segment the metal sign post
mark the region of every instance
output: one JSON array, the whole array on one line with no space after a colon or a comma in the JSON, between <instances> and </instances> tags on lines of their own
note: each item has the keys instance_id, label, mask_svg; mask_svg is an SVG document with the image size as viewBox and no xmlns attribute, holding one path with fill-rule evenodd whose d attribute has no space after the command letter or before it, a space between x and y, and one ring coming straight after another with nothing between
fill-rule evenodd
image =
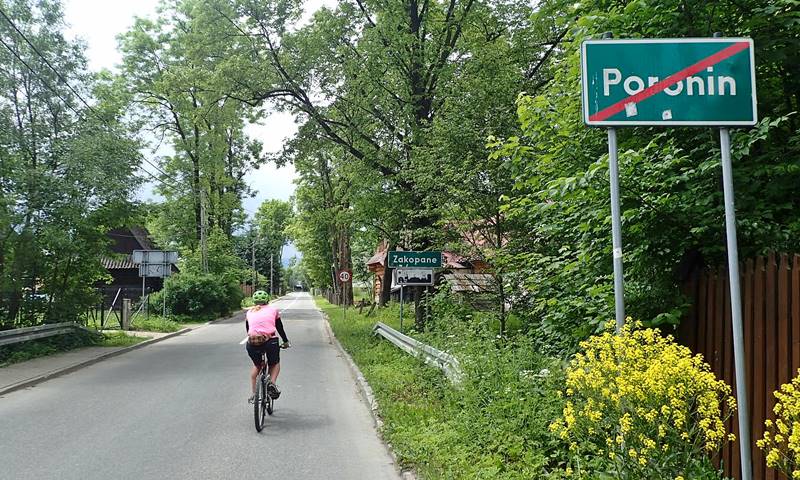
<instances>
[{"instance_id":1,"label":"metal sign post","mask_svg":"<svg viewBox=\"0 0 800 480\"><path fill-rule=\"evenodd\" d=\"M742 480L751 480L752 476L749 413L746 384L744 342L741 309L740 282L738 259L738 253L732 172L732 166L730 154L730 137L728 128L720 128L720 135L722 163L726 232L731 308L737 397L740 444L740 454L742 458Z\"/></svg>"},{"instance_id":2,"label":"metal sign post","mask_svg":"<svg viewBox=\"0 0 800 480\"><path fill-rule=\"evenodd\" d=\"M616 333L620 332L624 326L625 320L624 289L623 263L619 182L618 155L616 129L611 126L608 130L609 168L611 199L613 264L615 305Z\"/></svg>"},{"instance_id":3,"label":"metal sign post","mask_svg":"<svg viewBox=\"0 0 800 480\"><path fill-rule=\"evenodd\" d=\"M620 332L624 326L625 320L623 263L622 248L621 219L619 185L618 150L616 128L612 126L608 128L609 171L610 183L612 226L612 252L615 305L616 333ZM603 35L603 39L612 39L612 33L608 32Z\"/></svg>"},{"instance_id":4,"label":"metal sign post","mask_svg":"<svg viewBox=\"0 0 800 480\"><path fill-rule=\"evenodd\" d=\"M343 291L345 284L352 282L352 270L340 270L338 273L338 279L342 286L342 291ZM347 304L343 294L342 293L342 297L343 317L345 321L346 319Z\"/></svg>"},{"instance_id":5,"label":"metal sign post","mask_svg":"<svg viewBox=\"0 0 800 480\"><path fill-rule=\"evenodd\" d=\"M400 288L400 330L402 333L403 327L403 304L404 300L403 291L403 286L401 283Z\"/></svg>"}]
</instances>

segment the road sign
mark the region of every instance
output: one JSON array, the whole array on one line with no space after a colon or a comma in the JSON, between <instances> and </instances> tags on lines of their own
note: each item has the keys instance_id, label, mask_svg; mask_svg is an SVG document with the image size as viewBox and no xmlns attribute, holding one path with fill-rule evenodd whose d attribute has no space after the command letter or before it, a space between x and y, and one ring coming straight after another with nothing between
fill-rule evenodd
<instances>
[{"instance_id":1,"label":"road sign","mask_svg":"<svg viewBox=\"0 0 800 480\"><path fill-rule=\"evenodd\" d=\"M340 282L343 283L349 283L352 279L352 271L348 270L342 270L338 272L338 277Z\"/></svg>"},{"instance_id":2,"label":"road sign","mask_svg":"<svg viewBox=\"0 0 800 480\"><path fill-rule=\"evenodd\" d=\"M170 264L156 264L151 263L147 264L139 264L139 277L157 277L162 278L170 276L172 272L171 271L172 269Z\"/></svg>"},{"instance_id":3,"label":"road sign","mask_svg":"<svg viewBox=\"0 0 800 480\"><path fill-rule=\"evenodd\" d=\"M134 250L132 253L132 262L135 264L149 263L156 264L162 264L166 263L171 264L176 264L178 260L178 256L177 252L173 251L147 250Z\"/></svg>"},{"instance_id":4,"label":"road sign","mask_svg":"<svg viewBox=\"0 0 800 480\"><path fill-rule=\"evenodd\" d=\"M433 269L407 268L398 268L394 270L394 282L396 285L409 286L428 286L433 285L434 276L433 273Z\"/></svg>"},{"instance_id":5,"label":"road sign","mask_svg":"<svg viewBox=\"0 0 800 480\"><path fill-rule=\"evenodd\" d=\"M752 40L744 38L589 40L582 44L583 115L586 124L598 126L672 125L695 126L753 126L757 121L754 57Z\"/></svg>"},{"instance_id":6,"label":"road sign","mask_svg":"<svg viewBox=\"0 0 800 480\"><path fill-rule=\"evenodd\" d=\"M442 268L442 251L388 251L388 268Z\"/></svg>"}]
</instances>

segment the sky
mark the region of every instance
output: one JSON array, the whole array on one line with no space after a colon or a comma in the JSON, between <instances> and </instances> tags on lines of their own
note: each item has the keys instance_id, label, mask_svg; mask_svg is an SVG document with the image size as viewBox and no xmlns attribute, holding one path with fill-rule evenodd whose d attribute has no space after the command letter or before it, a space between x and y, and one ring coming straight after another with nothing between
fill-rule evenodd
<instances>
[{"instance_id":1,"label":"sky","mask_svg":"<svg viewBox=\"0 0 800 480\"><path fill-rule=\"evenodd\" d=\"M121 56L117 49L116 36L131 27L135 17L154 17L159 0L63 0L66 20L69 26L68 35L83 39L87 45L86 55L91 70L98 71L105 68L114 71L121 60ZM296 176L293 166L289 165L282 168L269 164L247 175L246 180L256 193L256 197L244 199L244 206L250 216L265 199L288 200L296 188L293 182ZM292 115L283 113L273 113L259 125L250 126L247 130L249 135L260 140L269 152L279 151L286 139L294 135L297 130ZM323 5L334 6L337 0L306 0L306 21L314 11ZM154 198L150 190L153 185L146 185L139 194L140 198ZM288 245L283 256L287 260L297 253L294 246ZM155 160L156 152L143 152Z\"/></svg>"}]
</instances>

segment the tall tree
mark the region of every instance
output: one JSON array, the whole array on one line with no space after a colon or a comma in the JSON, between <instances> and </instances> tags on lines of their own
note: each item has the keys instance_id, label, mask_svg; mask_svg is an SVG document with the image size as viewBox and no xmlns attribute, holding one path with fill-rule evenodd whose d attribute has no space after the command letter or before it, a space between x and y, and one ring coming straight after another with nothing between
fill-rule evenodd
<instances>
[{"instance_id":1,"label":"tall tree","mask_svg":"<svg viewBox=\"0 0 800 480\"><path fill-rule=\"evenodd\" d=\"M137 19L130 31L120 37L120 47L123 53L123 73L137 120L161 139L167 139L173 152L160 160L161 184L157 190L167 199L153 224L157 232L191 249L198 248L211 229L217 228L229 237L244 221L241 199L251 193L244 179L245 175L263 161L260 143L247 138L244 131L250 109L245 104L223 94L227 80L224 76L226 60L242 45L235 35L213 17L206 2L194 0L166 0L161 3L160 16L155 20Z\"/></svg>"},{"instance_id":2,"label":"tall tree","mask_svg":"<svg viewBox=\"0 0 800 480\"><path fill-rule=\"evenodd\" d=\"M100 257L107 252L106 231L122 224L130 217L132 196L138 182L135 172L139 159L138 146L120 125L121 106L109 92L113 91L106 78L94 79L87 73L82 44L66 40L63 33L65 27L60 2L16 0L0 5L4 14L0 21L0 200L0 328L12 324L72 320L96 300L91 285L103 277Z\"/></svg>"}]
</instances>

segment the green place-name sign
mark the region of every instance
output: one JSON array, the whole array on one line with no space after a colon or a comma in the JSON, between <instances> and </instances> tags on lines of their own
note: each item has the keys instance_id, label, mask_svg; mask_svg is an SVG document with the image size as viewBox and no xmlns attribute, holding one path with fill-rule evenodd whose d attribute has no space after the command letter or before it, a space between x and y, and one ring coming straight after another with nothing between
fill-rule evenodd
<instances>
[{"instance_id":1,"label":"green place-name sign","mask_svg":"<svg viewBox=\"0 0 800 480\"><path fill-rule=\"evenodd\" d=\"M585 124L598 126L677 125L692 126L753 126L757 120L753 41L746 38L712 38L698 39L588 40L582 46L583 113Z\"/></svg>"},{"instance_id":2,"label":"green place-name sign","mask_svg":"<svg viewBox=\"0 0 800 480\"><path fill-rule=\"evenodd\" d=\"M388 264L389 268L442 268L442 251L388 251Z\"/></svg>"}]
</instances>

